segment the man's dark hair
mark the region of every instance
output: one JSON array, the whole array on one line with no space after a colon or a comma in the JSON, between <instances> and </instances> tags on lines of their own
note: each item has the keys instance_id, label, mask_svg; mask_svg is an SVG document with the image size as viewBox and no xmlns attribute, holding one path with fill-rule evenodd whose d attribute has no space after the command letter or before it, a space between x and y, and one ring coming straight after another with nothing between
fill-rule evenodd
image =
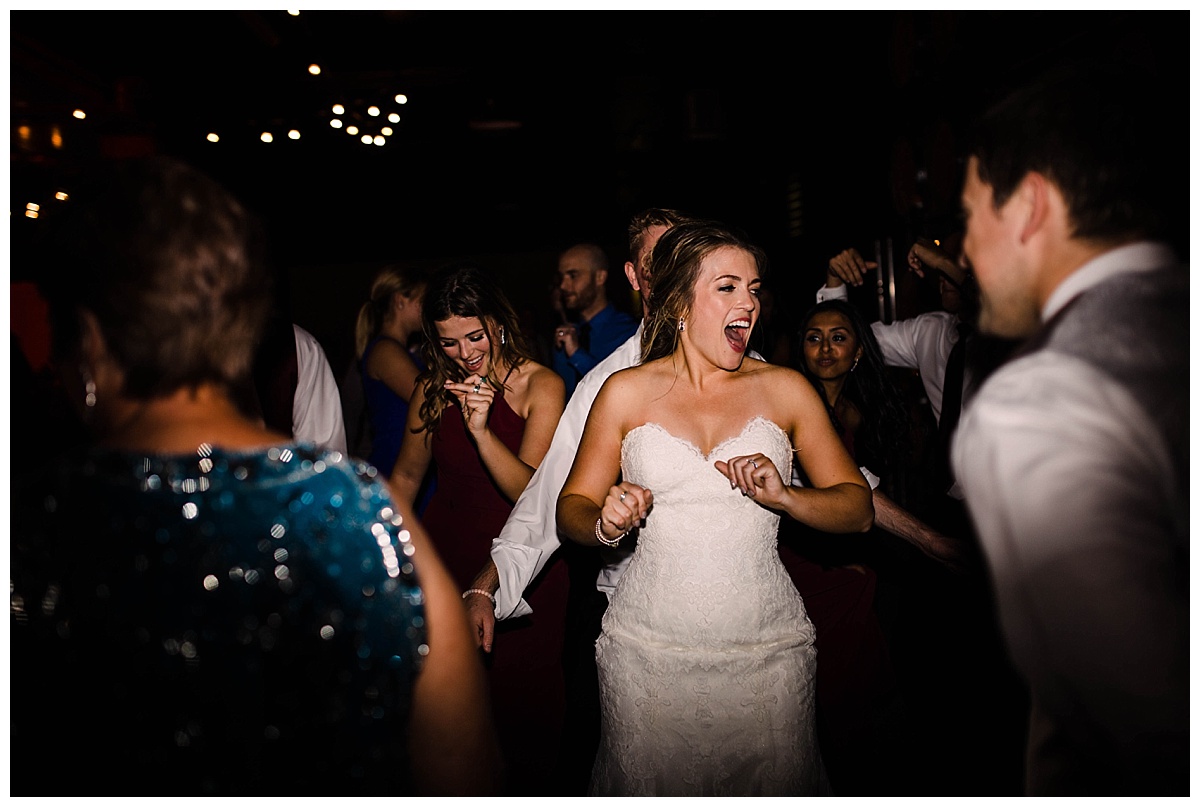
<instances>
[{"instance_id":1,"label":"man's dark hair","mask_svg":"<svg viewBox=\"0 0 1200 807\"><path fill-rule=\"evenodd\" d=\"M1173 108L1188 108L1185 99L1161 99L1153 75L1120 62L1074 61L1052 69L990 108L975 123L969 153L977 159L980 180L992 186L994 205L1002 207L1029 171L1040 172L1056 185L1067 203L1074 236L1106 243L1123 243L1138 239L1167 237L1180 204L1186 214L1188 182L1187 117L1170 114ZM1181 117L1177 124L1167 122Z\"/></svg>"}]
</instances>

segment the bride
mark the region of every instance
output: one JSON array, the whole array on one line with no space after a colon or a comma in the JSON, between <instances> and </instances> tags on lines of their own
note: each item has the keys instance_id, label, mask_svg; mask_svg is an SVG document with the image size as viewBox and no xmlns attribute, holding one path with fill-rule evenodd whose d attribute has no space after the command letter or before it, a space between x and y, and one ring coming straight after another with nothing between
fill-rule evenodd
<instances>
[{"instance_id":1,"label":"bride","mask_svg":"<svg viewBox=\"0 0 1200 807\"><path fill-rule=\"evenodd\" d=\"M590 412L578 454L560 496L557 512L559 531L580 544L615 546L637 529L637 550L611 599L596 646L601 691L602 737L590 787L593 795L795 795L827 792L815 731L813 687L816 660L813 626L779 558L775 542L781 513L826 532L861 532L872 524L871 491L840 441L813 387L799 372L746 357L749 336L759 316L758 290L764 253L724 227L711 222L679 225L663 235L653 254L651 310L643 338L644 364L614 374L602 388ZM813 487L789 486L795 455Z\"/></svg>"}]
</instances>

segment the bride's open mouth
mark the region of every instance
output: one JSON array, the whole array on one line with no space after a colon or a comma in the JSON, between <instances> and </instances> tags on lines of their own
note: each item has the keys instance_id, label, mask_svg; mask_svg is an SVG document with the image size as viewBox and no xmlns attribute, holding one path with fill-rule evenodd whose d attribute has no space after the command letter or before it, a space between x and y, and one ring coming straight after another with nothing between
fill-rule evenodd
<instances>
[{"instance_id":1,"label":"bride's open mouth","mask_svg":"<svg viewBox=\"0 0 1200 807\"><path fill-rule=\"evenodd\" d=\"M724 328L727 341L734 350L739 353L744 353L747 348L751 325L749 318L741 318L730 323Z\"/></svg>"}]
</instances>

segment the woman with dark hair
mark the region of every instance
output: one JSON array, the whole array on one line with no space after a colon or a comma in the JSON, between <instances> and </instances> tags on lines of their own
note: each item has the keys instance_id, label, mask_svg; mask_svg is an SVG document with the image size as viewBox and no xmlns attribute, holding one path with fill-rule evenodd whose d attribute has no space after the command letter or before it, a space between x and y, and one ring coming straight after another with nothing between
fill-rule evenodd
<instances>
[{"instance_id":1,"label":"woman with dark hair","mask_svg":"<svg viewBox=\"0 0 1200 807\"><path fill-rule=\"evenodd\" d=\"M873 487L876 525L908 542L929 557L953 569L964 560L961 544L933 529L900 506L879 489L879 481L904 468L909 458L910 423L903 396L891 381L873 332L856 308L843 300L833 299L816 304L804 317L799 330L803 357L801 372L812 382L848 451L856 458Z\"/></svg>"},{"instance_id":2,"label":"woman with dark hair","mask_svg":"<svg viewBox=\"0 0 1200 807\"><path fill-rule=\"evenodd\" d=\"M411 503L431 462L437 471L437 487L423 515L423 522L464 596L478 593L470 588L475 575L490 559L491 544L547 451L565 404L565 385L558 373L534 361L532 347L520 328L517 314L496 282L475 265L455 265L438 272L427 285L422 310L427 370L420 375L410 404L406 433L390 479L405 501ZM565 696L561 661L568 579L564 563L550 562L525 595L535 613L499 624L493 651L485 656L496 722L508 770L507 793L515 796L554 793L556 781L545 765L559 752Z\"/></svg>"},{"instance_id":3,"label":"woman with dark hair","mask_svg":"<svg viewBox=\"0 0 1200 807\"><path fill-rule=\"evenodd\" d=\"M643 335L643 364L613 374L603 385L591 409L577 456L558 501L557 524L564 535L584 546L615 546L638 528L637 547L610 600L596 647L603 728L590 791L597 795L814 795L828 791L816 737L813 688L816 663L813 628L801 599L781 563L776 543L782 513L826 532L864 532L871 524L870 490L836 434L813 387L797 371L746 356L760 311L757 293L766 256L739 235L713 222L683 223L664 233L652 253L650 311ZM790 486L794 459L813 483L805 487Z\"/></svg>"},{"instance_id":4,"label":"woman with dark hair","mask_svg":"<svg viewBox=\"0 0 1200 807\"><path fill-rule=\"evenodd\" d=\"M170 159L122 163L74 192L48 242L44 265L59 370L92 435L93 444L67 457L34 489L14 492L11 589L12 782L14 793L251 795L278 793L494 793L496 751L481 669L452 583L421 527L368 466L271 432L237 408L230 391L247 377L267 312L269 278L254 248L256 227L242 206L209 178Z\"/></svg>"}]
</instances>

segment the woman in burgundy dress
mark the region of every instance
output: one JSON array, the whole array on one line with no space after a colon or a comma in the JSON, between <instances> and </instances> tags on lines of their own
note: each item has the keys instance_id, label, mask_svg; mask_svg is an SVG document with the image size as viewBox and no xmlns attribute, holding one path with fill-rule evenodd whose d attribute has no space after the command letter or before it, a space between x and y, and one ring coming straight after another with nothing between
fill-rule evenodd
<instances>
[{"instance_id":1,"label":"woman in burgundy dress","mask_svg":"<svg viewBox=\"0 0 1200 807\"><path fill-rule=\"evenodd\" d=\"M412 502L432 461L439 481L422 521L465 597L485 595L467 590L477 571L488 561L491 545L548 448L565 404L565 387L559 375L535 361L531 345L518 329L518 317L498 285L476 266L450 266L435 275L426 289L422 310L427 369L419 377L410 403L405 434L390 480L399 494ZM564 563L552 562L526 593L534 614L496 626L505 635L484 660L488 671L494 714L507 767L507 795L542 795L554 792L554 778L548 772L557 756L561 737L564 701L561 659L568 580Z\"/></svg>"}]
</instances>

